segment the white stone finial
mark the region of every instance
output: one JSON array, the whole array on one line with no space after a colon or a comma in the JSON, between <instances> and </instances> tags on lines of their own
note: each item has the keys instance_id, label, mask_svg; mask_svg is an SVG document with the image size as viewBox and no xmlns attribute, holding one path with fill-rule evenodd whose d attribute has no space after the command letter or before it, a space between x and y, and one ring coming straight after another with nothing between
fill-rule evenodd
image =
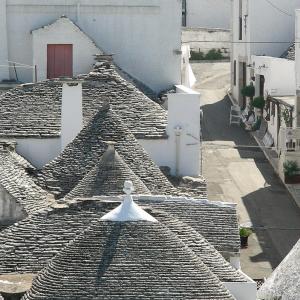
<instances>
[{"instance_id":1,"label":"white stone finial","mask_svg":"<svg viewBox=\"0 0 300 300\"><path fill-rule=\"evenodd\" d=\"M124 183L124 187L123 190L126 195L131 195L134 190L134 187L132 181L128 180L127 179Z\"/></svg>"},{"instance_id":2,"label":"white stone finial","mask_svg":"<svg viewBox=\"0 0 300 300\"><path fill-rule=\"evenodd\" d=\"M157 222L157 220L141 208L135 203L134 202L131 194L134 190L134 187L132 181L128 180L127 179L124 183L124 187L123 191L125 192L124 200L123 203L113 210L105 215L100 219L105 220L120 222L131 221L142 221Z\"/></svg>"}]
</instances>

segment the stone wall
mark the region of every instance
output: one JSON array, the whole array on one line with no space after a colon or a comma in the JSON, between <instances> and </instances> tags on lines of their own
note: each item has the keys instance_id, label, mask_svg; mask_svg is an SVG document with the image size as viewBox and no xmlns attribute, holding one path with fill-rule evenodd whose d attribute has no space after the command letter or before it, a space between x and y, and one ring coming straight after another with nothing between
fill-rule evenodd
<instances>
[{"instance_id":1,"label":"stone wall","mask_svg":"<svg viewBox=\"0 0 300 300\"><path fill-rule=\"evenodd\" d=\"M185 44L190 44L191 50L196 52L200 51L206 54L209 50L214 49L220 49L224 56L230 58L230 38L231 40L230 34L231 34L229 30L219 29L197 28L184 28L182 31L182 42Z\"/></svg>"}]
</instances>

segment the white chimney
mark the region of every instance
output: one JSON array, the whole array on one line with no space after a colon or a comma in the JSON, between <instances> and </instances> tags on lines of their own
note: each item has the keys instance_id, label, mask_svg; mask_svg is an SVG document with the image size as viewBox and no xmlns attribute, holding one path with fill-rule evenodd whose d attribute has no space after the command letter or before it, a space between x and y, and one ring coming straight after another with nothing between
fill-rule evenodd
<instances>
[{"instance_id":1,"label":"white chimney","mask_svg":"<svg viewBox=\"0 0 300 300\"><path fill-rule=\"evenodd\" d=\"M72 141L81 130L83 126L82 98L82 83L77 81L72 81L68 82L64 82L62 89L62 100L61 123L61 150L63 151L66 146Z\"/></svg>"},{"instance_id":2,"label":"white chimney","mask_svg":"<svg viewBox=\"0 0 300 300\"><path fill-rule=\"evenodd\" d=\"M169 137L168 146L168 153L171 159L171 165L169 165L172 174L178 176L198 176L201 172L201 156L200 133L201 129L200 124L200 94L182 85L176 85L176 93L168 94L168 122L167 133Z\"/></svg>"}]
</instances>

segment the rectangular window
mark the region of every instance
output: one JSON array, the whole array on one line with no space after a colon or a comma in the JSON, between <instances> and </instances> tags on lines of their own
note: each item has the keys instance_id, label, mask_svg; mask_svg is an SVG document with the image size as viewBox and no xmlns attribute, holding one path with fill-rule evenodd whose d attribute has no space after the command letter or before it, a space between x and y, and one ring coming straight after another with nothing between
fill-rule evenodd
<instances>
[{"instance_id":1,"label":"rectangular window","mask_svg":"<svg viewBox=\"0 0 300 300\"><path fill-rule=\"evenodd\" d=\"M243 38L243 18L242 13L243 15L243 10L242 3L243 5L243 0L239 0L239 40L242 40Z\"/></svg>"},{"instance_id":2,"label":"rectangular window","mask_svg":"<svg viewBox=\"0 0 300 300\"><path fill-rule=\"evenodd\" d=\"M182 26L185 27L186 27L187 21L187 5L186 0L182 0Z\"/></svg>"},{"instance_id":3,"label":"rectangular window","mask_svg":"<svg viewBox=\"0 0 300 300\"><path fill-rule=\"evenodd\" d=\"M236 77L237 73L236 66L236 60L234 60L234 74L233 83L235 87L236 85Z\"/></svg>"}]
</instances>

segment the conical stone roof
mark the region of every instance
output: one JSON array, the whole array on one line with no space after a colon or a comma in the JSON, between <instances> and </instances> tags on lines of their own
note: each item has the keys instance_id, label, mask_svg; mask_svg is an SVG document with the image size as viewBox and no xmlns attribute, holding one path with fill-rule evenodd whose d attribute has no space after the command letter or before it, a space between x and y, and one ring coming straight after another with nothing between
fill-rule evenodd
<instances>
[{"instance_id":1,"label":"conical stone roof","mask_svg":"<svg viewBox=\"0 0 300 300\"><path fill-rule=\"evenodd\" d=\"M166 138L167 113L162 107L150 99L131 83L122 77L115 68L113 62L103 62L101 63L96 63L93 69L90 73L77 76L73 79L83 79L83 120L85 125L91 120L101 107L103 103L108 101L122 120L135 136L139 138ZM13 137L35 137L39 138L56 137L60 137L61 127L61 93L62 81L58 79L54 79L35 83L24 84L12 89L0 96L0 136Z\"/></svg>"},{"instance_id":2,"label":"conical stone roof","mask_svg":"<svg viewBox=\"0 0 300 300\"><path fill-rule=\"evenodd\" d=\"M171 184L152 160L148 154L142 147L121 120L110 108L108 104L102 107L91 121L64 150L61 154L42 169L39 175L39 181L42 186L52 191L58 191L58 197L62 197L69 193L88 172L96 165L106 149L105 141L112 141L117 143L116 148L118 153L129 167L144 183L151 193L156 194L177 194L177 190Z\"/></svg>"},{"instance_id":3,"label":"conical stone roof","mask_svg":"<svg viewBox=\"0 0 300 300\"><path fill-rule=\"evenodd\" d=\"M148 209L145 210L150 213L156 219L161 222L166 226L182 240L204 263L222 282L245 282L247 281L245 277L228 263L220 253L200 234L191 227L175 218L175 217L163 211Z\"/></svg>"},{"instance_id":4,"label":"conical stone roof","mask_svg":"<svg viewBox=\"0 0 300 300\"><path fill-rule=\"evenodd\" d=\"M268 300L278 299L287 300L293 300L300 299L300 239L297 244L293 248L291 251L273 272L267 279L265 283L261 287L258 292L259 299Z\"/></svg>"},{"instance_id":5,"label":"conical stone roof","mask_svg":"<svg viewBox=\"0 0 300 300\"><path fill-rule=\"evenodd\" d=\"M113 195L119 195L123 194L123 186L125 180L132 180L136 194L151 194L148 189L141 180L128 166L115 150L113 145L109 145L108 148L99 161L84 177L70 193L66 195L66 199L78 198L83 197L87 198L95 196L104 195L108 196Z\"/></svg>"},{"instance_id":6,"label":"conical stone roof","mask_svg":"<svg viewBox=\"0 0 300 300\"><path fill-rule=\"evenodd\" d=\"M181 240L165 226L158 222L139 221L131 222L117 222L97 220L85 231L53 259L34 281L31 290L24 296L23 300L46 299L189 299L208 299L221 300L234 299L229 292L219 280Z\"/></svg>"},{"instance_id":7,"label":"conical stone roof","mask_svg":"<svg viewBox=\"0 0 300 300\"><path fill-rule=\"evenodd\" d=\"M118 201L103 201L89 199L91 200L72 200L68 207L63 205L38 212L17 224L10 227L0 233L0 274L15 273L36 273L46 266L49 260L62 250L68 243L76 238L81 232L87 228L93 220L102 218L105 213L117 207L121 203ZM166 226L182 240L210 269L223 282L228 282L245 281L242 275L231 267L214 247L197 232L191 227L166 212L152 209L149 205L143 206L147 212L157 220Z\"/></svg>"}]
</instances>

